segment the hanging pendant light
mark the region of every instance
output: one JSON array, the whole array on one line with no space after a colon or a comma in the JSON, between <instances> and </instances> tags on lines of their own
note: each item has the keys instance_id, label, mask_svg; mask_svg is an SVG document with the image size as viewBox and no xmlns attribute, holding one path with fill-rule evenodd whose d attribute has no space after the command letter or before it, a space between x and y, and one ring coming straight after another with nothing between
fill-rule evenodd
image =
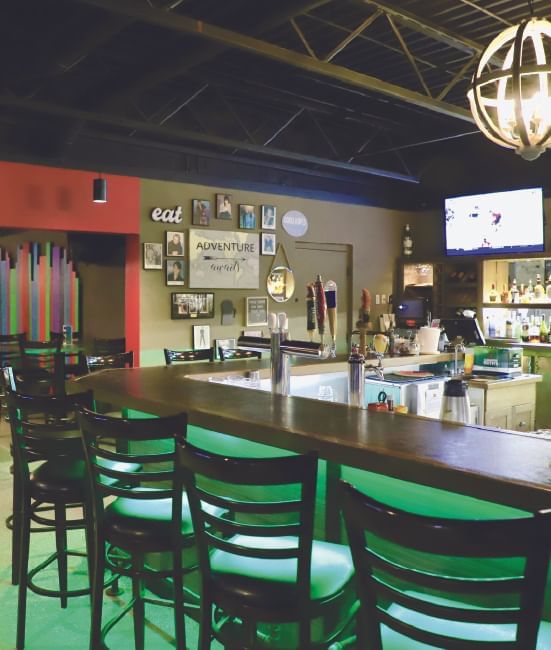
<instances>
[{"instance_id":1,"label":"hanging pendant light","mask_svg":"<svg viewBox=\"0 0 551 650\"><path fill-rule=\"evenodd\" d=\"M100 176L93 180L93 202L98 203L103 203L107 202L107 180Z\"/></svg>"},{"instance_id":2,"label":"hanging pendant light","mask_svg":"<svg viewBox=\"0 0 551 650\"><path fill-rule=\"evenodd\" d=\"M551 145L551 22L531 17L518 25L507 28L492 41L481 55L469 90L467 94L472 112L477 125L487 138L501 146L513 149L526 160L534 160Z\"/></svg>"}]
</instances>

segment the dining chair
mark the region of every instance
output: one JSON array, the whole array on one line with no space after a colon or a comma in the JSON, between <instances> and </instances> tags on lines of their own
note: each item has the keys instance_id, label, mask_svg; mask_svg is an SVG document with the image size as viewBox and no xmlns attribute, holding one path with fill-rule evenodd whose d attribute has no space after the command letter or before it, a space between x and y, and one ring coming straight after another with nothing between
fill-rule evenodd
<instances>
[{"instance_id":1,"label":"dining chair","mask_svg":"<svg viewBox=\"0 0 551 650\"><path fill-rule=\"evenodd\" d=\"M476 520L435 517L413 514L376 501L342 480L339 491L348 537L357 574L357 586L360 605L357 623L358 647L376 650L394 650L410 648L489 649L533 650L551 647L551 623L540 623L551 547L551 510L537 512L533 515L514 519Z\"/></svg>"},{"instance_id":2,"label":"dining chair","mask_svg":"<svg viewBox=\"0 0 551 650\"><path fill-rule=\"evenodd\" d=\"M91 502L89 509L94 535L93 543L95 551L92 585L92 612L90 638L90 649L105 648L105 638L111 628L131 609L133 614L135 647L139 650L144 648L145 603L174 607L175 647L185 650L184 597L197 603L197 596L184 587L183 575L197 569L194 554L186 564L186 558L195 541L187 499L175 493L175 437L186 435L187 417L185 413L159 418L114 418L83 408L79 410L79 420L84 442L90 487ZM132 597L119 614L102 626L103 593L101 588L105 567L116 575L129 577L132 582ZM144 592L144 580L147 576L156 580L168 578L172 580L172 600L152 599ZM170 568L153 569L154 563L148 559L151 555L170 557ZM106 462L139 464L139 470L130 472L104 466ZM122 441L127 452L121 452L104 442L114 438Z\"/></svg>"},{"instance_id":3,"label":"dining chair","mask_svg":"<svg viewBox=\"0 0 551 650\"><path fill-rule=\"evenodd\" d=\"M15 378L18 391L28 394L58 394L64 392L64 357L61 353L61 340L57 339L51 340L25 340L20 341L21 363L15 371Z\"/></svg>"},{"instance_id":4,"label":"dining chair","mask_svg":"<svg viewBox=\"0 0 551 650\"><path fill-rule=\"evenodd\" d=\"M219 347L218 350L219 360L224 361L238 359L261 359L263 354L259 351L246 350L230 348Z\"/></svg>"},{"instance_id":5,"label":"dining chair","mask_svg":"<svg viewBox=\"0 0 551 650\"><path fill-rule=\"evenodd\" d=\"M214 349L213 347L205 349L179 350L168 349L164 348L165 365L170 365L174 363L201 361L214 361Z\"/></svg>"},{"instance_id":6,"label":"dining chair","mask_svg":"<svg viewBox=\"0 0 551 650\"><path fill-rule=\"evenodd\" d=\"M178 436L178 475L182 486L175 491L178 496L184 487L188 497L198 549L201 580L200 650L208 650L214 637L226 647L248 650L259 647L327 648L342 635L353 617L351 608L356 600L352 559L348 547L313 539L317 462L316 454L266 458L239 458L216 454L197 447ZM223 514L217 516L211 512L213 507L223 508Z\"/></svg>"}]
</instances>

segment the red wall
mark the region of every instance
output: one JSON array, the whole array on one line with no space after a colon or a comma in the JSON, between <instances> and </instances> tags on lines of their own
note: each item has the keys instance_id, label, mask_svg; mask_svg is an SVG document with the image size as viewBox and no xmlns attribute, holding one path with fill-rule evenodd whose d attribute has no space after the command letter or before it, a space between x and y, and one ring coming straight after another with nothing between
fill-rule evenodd
<instances>
[{"instance_id":1,"label":"red wall","mask_svg":"<svg viewBox=\"0 0 551 650\"><path fill-rule=\"evenodd\" d=\"M107 181L107 203L97 204L92 202L92 183L96 173L0 161L0 226L27 229L72 231L127 234L125 281L125 333L128 349L134 350L136 360L139 364L140 322L140 287L139 254L140 212L140 179L107 174L102 175Z\"/></svg>"},{"instance_id":2,"label":"red wall","mask_svg":"<svg viewBox=\"0 0 551 650\"><path fill-rule=\"evenodd\" d=\"M140 230L140 180L136 178L104 174L107 181L107 203L97 204L92 202L92 183L97 173L5 162L0 162L0 226L35 229L81 231L104 233L138 234Z\"/></svg>"}]
</instances>

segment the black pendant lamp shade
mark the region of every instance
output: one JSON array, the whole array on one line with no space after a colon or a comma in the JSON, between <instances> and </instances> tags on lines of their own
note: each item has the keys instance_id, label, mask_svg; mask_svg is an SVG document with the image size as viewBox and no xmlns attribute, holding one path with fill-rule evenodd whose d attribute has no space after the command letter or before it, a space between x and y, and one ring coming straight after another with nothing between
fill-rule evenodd
<instances>
[{"instance_id":1,"label":"black pendant lamp shade","mask_svg":"<svg viewBox=\"0 0 551 650\"><path fill-rule=\"evenodd\" d=\"M98 203L103 203L107 202L107 182L105 178L98 177L93 180L93 202Z\"/></svg>"}]
</instances>

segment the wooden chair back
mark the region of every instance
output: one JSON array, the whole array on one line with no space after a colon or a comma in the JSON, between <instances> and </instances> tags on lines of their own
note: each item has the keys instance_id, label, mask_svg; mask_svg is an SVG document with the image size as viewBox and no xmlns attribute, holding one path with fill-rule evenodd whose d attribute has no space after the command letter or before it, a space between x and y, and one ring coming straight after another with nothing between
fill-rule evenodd
<instances>
[{"instance_id":1,"label":"wooden chair back","mask_svg":"<svg viewBox=\"0 0 551 650\"><path fill-rule=\"evenodd\" d=\"M54 459L58 462L63 462L63 458L83 458L82 440L78 432L77 405L93 406L93 392L89 391L71 395L44 396L40 395L29 395L8 391L6 397L11 428L15 468L20 472L19 477L28 481L30 474L28 463L32 461Z\"/></svg>"},{"instance_id":2,"label":"wooden chair back","mask_svg":"<svg viewBox=\"0 0 551 650\"><path fill-rule=\"evenodd\" d=\"M290 559L297 562L297 612L308 612L310 604L310 576L314 518L314 508L318 458L314 454L269 458L238 458L223 456L198 448L179 437L177 452L180 482L179 495L184 487L188 497L196 538L204 593L209 602L220 602L221 597L212 578L210 562L211 553L217 549L240 558L272 560ZM242 535L257 537L257 542L249 546L242 542ZM285 544L269 545L274 537L285 537ZM235 601L231 607L239 607Z\"/></svg>"},{"instance_id":3,"label":"wooden chair back","mask_svg":"<svg viewBox=\"0 0 551 650\"><path fill-rule=\"evenodd\" d=\"M21 345L26 338L26 333L16 333L14 334L6 334L0 335L0 367L4 367L8 365L17 368L21 363Z\"/></svg>"},{"instance_id":4,"label":"wooden chair back","mask_svg":"<svg viewBox=\"0 0 551 650\"><path fill-rule=\"evenodd\" d=\"M104 355L86 355L86 364L89 372L93 372L106 369L117 368L132 368L134 364L134 358L133 351L128 351L123 353Z\"/></svg>"},{"instance_id":5,"label":"wooden chair back","mask_svg":"<svg viewBox=\"0 0 551 650\"><path fill-rule=\"evenodd\" d=\"M65 356L60 351L62 341L56 339L47 341L29 340L23 340L20 345L21 353L21 362L20 367L16 369L15 376L18 391L28 394L63 394L65 390Z\"/></svg>"},{"instance_id":6,"label":"wooden chair back","mask_svg":"<svg viewBox=\"0 0 551 650\"><path fill-rule=\"evenodd\" d=\"M123 497L137 503L144 500L171 498L174 493L175 459L175 441L177 436L185 438L187 431L187 416L184 412L173 416L154 418L121 418L108 416L94 412L87 408L80 408L79 413L79 422L84 441L85 453L93 499L93 510L96 523L101 524L103 512L103 499L109 497ZM173 510L173 523L176 531L181 530L181 506L179 510ZM131 463L140 468L129 473L127 463ZM114 438L118 444L115 449L110 442Z\"/></svg>"},{"instance_id":7,"label":"wooden chair back","mask_svg":"<svg viewBox=\"0 0 551 650\"><path fill-rule=\"evenodd\" d=\"M357 586L361 604L358 620L358 647L382 650L381 629L383 625L417 642L447 649L508 648L519 650L535 648L543 602L551 542L551 510L539 512L530 517L502 520L465 520L431 517L408 513L375 501L345 482L340 483L340 495L347 532L357 574ZM485 636L483 644L477 635L491 633L490 625L512 625L513 633L508 643L501 635L493 641ZM451 633L443 633L450 621L454 621ZM437 563L446 557L445 566ZM462 625L460 633L456 622Z\"/></svg>"},{"instance_id":8,"label":"wooden chair back","mask_svg":"<svg viewBox=\"0 0 551 650\"><path fill-rule=\"evenodd\" d=\"M165 365L171 365L172 363L176 363L200 361L214 361L214 348L211 348L205 349L179 350L168 349L164 348Z\"/></svg>"},{"instance_id":9,"label":"wooden chair back","mask_svg":"<svg viewBox=\"0 0 551 650\"><path fill-rule=\"evenodd\" d=\"M263 354L259 351L255 351L239 349L227 348L219 347L218 350L219 360L224 361L238 359L261 359Z\"/></svg>"}]
</instances>

